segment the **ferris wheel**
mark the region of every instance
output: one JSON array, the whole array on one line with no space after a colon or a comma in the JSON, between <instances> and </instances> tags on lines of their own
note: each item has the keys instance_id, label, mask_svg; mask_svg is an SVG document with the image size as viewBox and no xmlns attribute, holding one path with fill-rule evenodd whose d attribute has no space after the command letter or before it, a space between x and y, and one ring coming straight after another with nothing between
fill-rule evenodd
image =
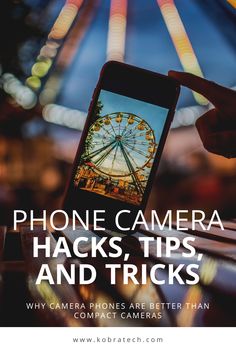
<instances>
[{"instance_id":1,"label":"ferris wheel","mask_svg":"<svg viewBox=\"0 0 236 354\"><path fill-rule=\"evenodd\" d=\"M114 179L123 179L131 182L139 193L143 193L149 173L148 172L152 166L153 161L157 146L154 131L146 121L137 115L125 112L115 112L99 118L91 125L88 134L85 145L85 151L82 157L83 161L89 163L90 166L101 174Z\"/></svg>"}]
</instances>

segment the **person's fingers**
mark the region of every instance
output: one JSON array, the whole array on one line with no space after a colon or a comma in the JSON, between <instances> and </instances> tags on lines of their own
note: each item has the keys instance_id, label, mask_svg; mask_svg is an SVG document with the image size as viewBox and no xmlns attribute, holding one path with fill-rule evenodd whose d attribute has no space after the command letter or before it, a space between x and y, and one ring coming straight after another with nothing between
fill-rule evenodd
<instances>
[{"instance_id":1,"label":"person's fingers","mask_svg":"<svg viewBox=\"0 0 236 354\"><path fill-rule=\"evenodd\" d=\"M218 116L216 109L212 109L204 114L200 117L197 120L195 124L198 131L200 137L204 145L206 138L207 140L208 135L212 133L217 131L219 123L217 122L219 121Z\"/></svg>"},{"instance_id":2,"label":"person's fingers","mask_svg":"<svg viewBox=\"0 0 236 354\"><path fill-rule=\"evenodd\" d=\"M209 151L213 153L227 157L236 157L236 108L235 104L236 100L236 91L223 87L215 83L189 73L170 71L168 75L176 80L181 84L201 94L211 101L216 108L207 112L197 120L196 125L199 134L205 148Z\"/></svg>"},{"instance_id":3,"label":"person's fingers","mask_svg":"<svg viewBox=\"0 0 236 354\"><path fill-rule=\"evenodd\" d=\"M219 85L214 82L210 81L189 73L173 71L169 71L168 75L178 81L182 85L187 87L201 94L205 97L211 102L218 108L222 109L227 110L227 105L231 102L236 100L236 92L232 90L225 87Z\"/></svg>"},{"instance_id":4,"label":"person's fingers","mask_svg":"<svg viewBox=\"0 0 236 354\"><path fill-rule=\"evenodd\" d=\"M209 135L206 143L205 144L205 148L210 152L217 154L217 155L221 155L228 158L236 157L236 132L234 131L223 131L225 132L221 132L213 133Z\"/></svg>"},{"instance_id":5,"label":"person's fingers","mask_svg":"<svg viewBox=\"0 0 236 354\"><path fill-rule=\"evenodd\" d=\"M168 76L169 76L177 80L180 84L189 88L203 95L210 100L213 98L214 92L216 88L217 84L197 76L190 73L173 71L169 71Z\"/></svg>"},{"instance_id":6,"label":"person's fingers","mask_svg":"<svg viewBox=\"0 0 236 354\"><path fill-rule=\"evenodd\" d=\"M234 129L230 130L228 125L226 121L221 117L216 109L212 109L199 118L196 122L196 126L204 147L210 152L227 157L236 157L236 130Z\"/></svg>"}]
</instances>

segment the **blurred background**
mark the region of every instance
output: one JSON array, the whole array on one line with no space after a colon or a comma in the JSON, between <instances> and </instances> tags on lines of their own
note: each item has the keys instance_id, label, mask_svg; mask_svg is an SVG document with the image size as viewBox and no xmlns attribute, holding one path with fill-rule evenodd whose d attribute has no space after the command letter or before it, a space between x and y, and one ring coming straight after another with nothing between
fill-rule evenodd
<instances>
[{"instance_id":1,"label":"blurred background","mask_svg":"<svg viewBox=\"0 0 236 354\"><path fill-rule=\"evenodd\" d=\"M236 0L135 0L1 0L0 5L0 224L12 223L12 210L17 209L33 209L39 213L43 209L51 211L59 207L84 124L90 100L102 65L108 60L114 59L166 74L171 69L191 72L232 88L236 88ZM203 148L194 126L195 120L212 106L202 97L183 88L174 119L148 205L148 209L157 209L160 215L168 209L204 209L207 215L217 208L224 218L235 217L236 203L236 159L228 159L208 153Z\"/></svg>"}]
</instances>

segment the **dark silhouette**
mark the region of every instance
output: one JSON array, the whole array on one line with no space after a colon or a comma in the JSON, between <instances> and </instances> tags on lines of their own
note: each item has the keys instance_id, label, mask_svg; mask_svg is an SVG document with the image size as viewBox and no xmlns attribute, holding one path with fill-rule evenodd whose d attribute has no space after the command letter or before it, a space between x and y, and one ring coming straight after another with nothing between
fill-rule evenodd
<instances>
[{"instance_id":1,"label":"dark silhouette","mask_svg":"<svg viewBox=\"0 0 236 354\"><path fill-rule=\"evenodd\" d=\"M197 119L196 126L199 134L205 148L210 152L229 158L236 157L236 91L230 89L219 85L214 82L201 78L192 74L174 71L170 71L169 76L177 80L180 84L189 88L201 94L209 100L215 107Z\"/></svg>"}]
</instances>

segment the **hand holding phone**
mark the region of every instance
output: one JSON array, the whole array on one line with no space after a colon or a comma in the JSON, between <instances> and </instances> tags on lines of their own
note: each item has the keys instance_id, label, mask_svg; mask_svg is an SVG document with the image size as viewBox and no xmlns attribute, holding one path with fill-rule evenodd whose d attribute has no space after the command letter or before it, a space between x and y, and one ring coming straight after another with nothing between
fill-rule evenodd
<instances>
[{"instance_id":1,"label":"hand holding phone","mask_svg":"<svg viewBox=\"0 0 236 354\"><path fill-rule=\"evenodd\" d=\"M81 215L85 215L86 210L92 211L102 209L106 211L105 227L116 230L115 217L120 210L126 210L130 212L123 215L123 225L131 225L138 211L145 208L166 138L174 113L175 107L179 93L179 86L176 81L166 76L121 63L115 62L107 62L101 72L99 81L93 95L86 123L73 166L72 174L67 191L64 203L64 208L69 214L74 210L78 211Z\"/></svg>"},{"instance_id":2,"label":"hand holding phone","mask_svg":"<svg viewBox=\"0 0 236 354\"><path fill-rule=\"evenodd\" d=\"M236 92L233 90L222 86L192 74L180 72L170 71L169 76L177 80L180 84L189 88L201 94L208 99L215 107L205 113L197 119L196 124L197 129L204 146L208 151L229 158L236 157Z\"/></svg>"}]
</instances>

